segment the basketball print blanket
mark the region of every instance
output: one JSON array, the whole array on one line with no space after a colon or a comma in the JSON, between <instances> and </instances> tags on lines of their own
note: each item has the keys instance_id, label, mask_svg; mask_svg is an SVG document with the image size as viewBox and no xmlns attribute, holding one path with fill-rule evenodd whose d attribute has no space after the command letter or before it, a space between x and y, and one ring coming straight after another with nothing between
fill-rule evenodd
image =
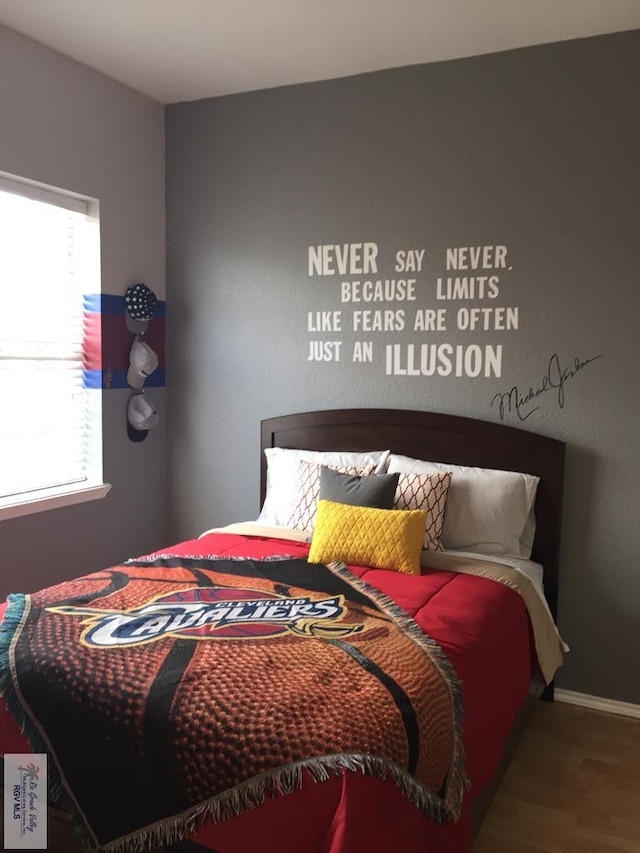
<instances>
[{"instance_id":1,"label":"basketball print blanket","mask_svg":"<svg viewBox=\"0 0 640 853\"><path fill-rule=\"evenodd\" d=\"M459 685L444 655L393 602L357 578L344 565L316 566L301 559L165 558L132 562L32 594L12 596L0 632L0 688L10 709L25 730L34 751L49 753L51 796L74 817L88 850L142 850L184 838L207 815L219 822L258 805L264 800L346 771L393 778L409 799L437 821L457 819L466 782L461 731L462 700Z\"/></svg>"}]
</instances>

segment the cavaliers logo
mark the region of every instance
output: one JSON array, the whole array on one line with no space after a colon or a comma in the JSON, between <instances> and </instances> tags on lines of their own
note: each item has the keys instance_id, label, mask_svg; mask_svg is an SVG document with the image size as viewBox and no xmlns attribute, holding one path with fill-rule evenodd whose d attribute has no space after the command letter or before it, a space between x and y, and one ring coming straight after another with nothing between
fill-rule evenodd
<instances>
[{"instance_id":1,"label":"cavaliers logo","mask_svg":"<svg viewBox=\"0 0 640 853\"><path fill-rule=\"evenodd\" d=\"M281 636L286 634L327 639L340 638L363 631L363 624L340 625L346 611L343 596L316 598L309 596L293 598L256 590L218 587L195 588L160 596L141 606L122 611L76 606L49 606L48 611L83 618L81 641L85 646L103 648L119 648L150 643L167 636L202 640L261 639Z\"/></svg>"}]
</instances>

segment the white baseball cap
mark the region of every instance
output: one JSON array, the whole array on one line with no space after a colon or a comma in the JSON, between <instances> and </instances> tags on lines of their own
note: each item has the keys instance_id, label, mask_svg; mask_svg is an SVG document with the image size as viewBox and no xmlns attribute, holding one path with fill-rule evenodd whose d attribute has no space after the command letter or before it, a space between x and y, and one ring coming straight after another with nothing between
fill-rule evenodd
<instances>
[{"instance_id":1,"label":"white baseball cap","mask_svg":"<svg viewBox=\"0 0 640 853\"><path fill-rule=\"evenodd\" d=\"M127 430L128 436L132 441L139 442L144 440L147 436L149 429L153 428L159 421L159 415L156 411L153 405L144 392L133 395L129 399L127 413Z\"/></svg>"},{"instance_id":2,"label":"white baseball cap","mask_svg":"<svg viewBox=\"0 0 640 853\"><path fill-rule=\"evenodd\" d=\"M127 372L127 382L129 386L138 390L142 389L148 376L152 374L158 367L158 356L147 344L142 341L136 339L131 347L130 356L130 365Z\"/></svg>"}]
</instances>

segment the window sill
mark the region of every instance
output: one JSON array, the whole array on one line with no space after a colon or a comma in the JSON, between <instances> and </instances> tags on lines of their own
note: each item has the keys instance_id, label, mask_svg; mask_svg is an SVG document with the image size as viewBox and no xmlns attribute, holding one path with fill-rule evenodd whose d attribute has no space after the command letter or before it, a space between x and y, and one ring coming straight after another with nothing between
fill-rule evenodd
<instances>
[{"instance_id":1,"label":"window sill","mask_svg":"<svg viewBox=\"0 0 640 853\"><path fill-rule=\"evenodd\" d=\"M12 499L11 503L0 502L0 521L7 519L14 518L58 508L101 499L107 495L111 488L111 484L102 484L95 486L65 490L60 490L54 493L50 491L46 493L35 493L27 499Z\"/></svg>"}]
</instances>

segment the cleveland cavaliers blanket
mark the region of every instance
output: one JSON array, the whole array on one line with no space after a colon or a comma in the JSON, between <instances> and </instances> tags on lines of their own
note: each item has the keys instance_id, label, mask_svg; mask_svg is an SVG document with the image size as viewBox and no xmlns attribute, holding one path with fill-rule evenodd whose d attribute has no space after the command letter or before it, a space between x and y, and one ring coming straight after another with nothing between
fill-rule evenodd
<instances>
[{"instance_id":1,"label":"cleveland cavaliers blanket","mask_svg":"<svg viewBox=\"0 0 640 853\"><path fill-rule=\"evenodd\" d=\"M0 691L36 751L50 754L50 795L70 812L89 850L142 850L184 838L206 815L222 821L307 782L347 771L392 778L413 803L436 820L457 819L466 782L461 733L461 690L444 655L393 602L358 579L344 565L312 565L301 559L163 558L132 562L28 595L13 595L0 630Z\"/></svg>"}]
</instances>

